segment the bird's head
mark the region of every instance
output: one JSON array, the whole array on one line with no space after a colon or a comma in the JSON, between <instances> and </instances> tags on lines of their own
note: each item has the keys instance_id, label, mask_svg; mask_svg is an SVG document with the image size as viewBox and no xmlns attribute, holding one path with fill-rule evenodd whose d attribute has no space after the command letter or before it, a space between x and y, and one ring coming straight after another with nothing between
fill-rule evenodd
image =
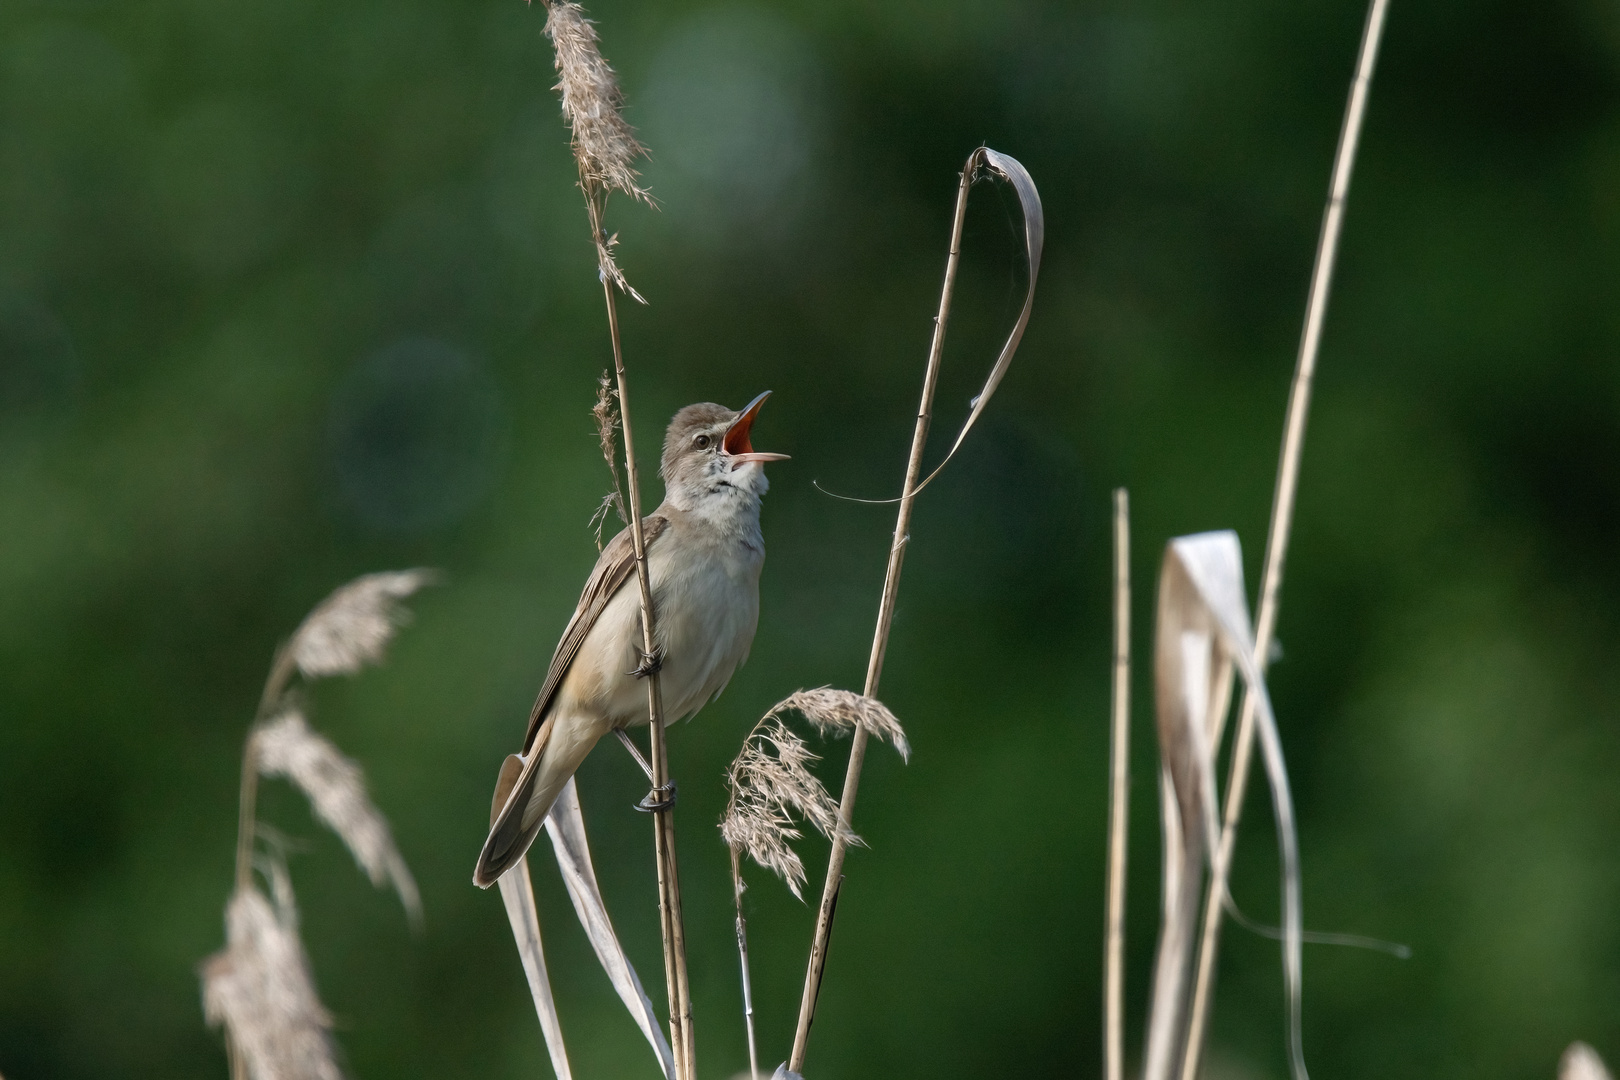
<instances>
[{"instance_id":1,"label":"bird's head","mask_svg":"<svg viewBox=\"0 0 1620 1080\"><path fill-rule=\"evenodd\" d=\"M683 509L691 509L708 500L738 498L757 500L768 488L763 466L765 462L787 460L788 454L754 452L750 440L750 430L770 391L760 394L739 413L713 403L692 404L678 411L667 430L660 470L670 503Z\"/></svg>"}]
</instances>

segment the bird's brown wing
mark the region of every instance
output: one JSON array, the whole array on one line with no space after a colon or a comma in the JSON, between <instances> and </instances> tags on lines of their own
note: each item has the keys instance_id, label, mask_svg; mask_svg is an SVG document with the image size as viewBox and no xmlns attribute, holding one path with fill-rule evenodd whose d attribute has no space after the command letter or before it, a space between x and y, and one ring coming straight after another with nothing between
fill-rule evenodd
<instances>
[{"instance_id":1,"label":"bird's brown wing","mask_svg":"<svg viewBox=\"0 0 1620 1080\"><path fill-rule=\"evenodd\" d=\"M527 755L555 695L585 639L610 601L634 574L635 560L632 538L628 527L619 532L604 549L585 586L575 612L559 641L544 682L531 711L522 752ZM642 522L644 545L649 547L668 525L667 517L655 514L645 517Z\"/></svg>"},{"instance_id":2,"label":"bird's brown wing","mask_svg":"<svg viewBox=\"0 0 1620 1080\"><path fill-rule=\"evenodd\" d=\"M510 756L504 761L493 798L490 830L475 870L475 883L487 888L522 857L537 834L543 819L523 829L521 807L525 804L550 730L552 705L561 684L584 641L611 600L630 579L635 570L634 547L628 527L615 536L601 554L553 656L548 673L532 709L523 744L522 757ZM667 527L669 519L656 513L642 519L644 542L648 547Z\"/></svg>"}]
</instances>

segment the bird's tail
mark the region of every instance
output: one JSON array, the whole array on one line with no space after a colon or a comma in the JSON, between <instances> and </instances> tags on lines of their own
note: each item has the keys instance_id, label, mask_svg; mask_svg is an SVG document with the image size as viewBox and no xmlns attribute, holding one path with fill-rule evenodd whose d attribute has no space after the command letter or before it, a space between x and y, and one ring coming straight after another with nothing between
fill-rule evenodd
<instances>
[{"instance_id":1,"label":"bird's tail","mask_svg":"<svg viewBox=\"0 0 1620 1080\"><path fill-rule=\"evenodd\" d=\"M594 726L581 723L577 718L565 717L561 727L554 729L555 717L547 717L526 756L510 755L502 764L491 808L491 827L475 868L474 883L486 889L523 858L538 834L554 801L601 734Z\"/></svg>"}]
</instances>

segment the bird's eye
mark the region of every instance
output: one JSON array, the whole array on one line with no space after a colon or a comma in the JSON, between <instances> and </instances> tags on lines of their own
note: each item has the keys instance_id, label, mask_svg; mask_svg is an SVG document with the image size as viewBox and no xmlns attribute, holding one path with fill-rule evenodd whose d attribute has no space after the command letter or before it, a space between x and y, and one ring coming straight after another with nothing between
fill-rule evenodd
<instances>
[{"instance_id":1,"label":"bird's eye","mask_svg":"<svg viewBox=\"0 0 1620 1080\"><path fill-rule=\"evenodd\" d=\"M695 437L694 443L695 447L700 450L707 449L710 444L710 437L706 434L700 434Z\"/></svg>"}]
</instances>

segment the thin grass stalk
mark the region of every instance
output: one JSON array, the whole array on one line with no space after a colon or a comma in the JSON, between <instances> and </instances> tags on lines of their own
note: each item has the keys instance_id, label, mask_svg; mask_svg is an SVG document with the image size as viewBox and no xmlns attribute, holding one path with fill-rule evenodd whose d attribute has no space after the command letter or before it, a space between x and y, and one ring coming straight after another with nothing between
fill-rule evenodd
<instances>
[{"instance_id":1,"label":"thin grass stalk","mask_svg":"<svg viewBox=\"0 0 1620 1080\"><path fill-rule=\"evenodd\" d=\"M865 696L876 698L892 622L913 508L931 416L950 308L959 264L965 216L974 167L963 169L955 208L947 265L898 512L864 689ZM853 732L850 756L840 806L841 829L834 837L806 977L789 1069L801 1074L839 889L868 738L865 728L859 727Z\"/></svg>"},{"instance_id":2,"label":"thin grass stalk","mask_svg":"<svg viewBox=\"0 0 1620 1080\"><path fill-rule=\"evenodd\" d=\"M1370 0L1336 155L1314 266L1302 336L1289 399L1256 620L1256 661L1263 673L1270 659L1297 491L1299 470L1312 387L1347 199L1389 0ZM1203 928L1181 1080L1196 1080L1207 1023L1220 931L1222 904L1252 759L1256 702L1253 692L1246 692L1232 755L1220 842L1215 852L1204 907Z\"/></svg>"},{"instance_id":3,"label":"thin grass stalk","mask_svg":"<svg viewBox=\"0 0 1620 1080\"><path fill-rule=\"evenodd\" d=\"M1105 1080L1123 1080L1124 976L1124 947L1129 781L1130 607L1129 520L1128 492L1123 487L1114 491L1114 642L1111 732L1110 805L1105 944Z\"/></svg>"},{"instance_id":4,"label":"thin grass stalk","mask_svg":"<svg viewBox=\"0 0 1620 1080\"><path fill-rule=\"evenodd\" d=\"M245 741L239 792L239 829L236 853L235 882L238 890L252 886L253 853L256 830L256 802L258 782L257 751L257 724L268 717L272 709L279 701L296 667L294 651L285 644L277 650L261 696L253 727Z\"/></svg>"},{"instance_id":5,"label":"thin grass stalk","mask_svg":"<svg viewBox=\"0 0 1620 1080\"><path fill-rule=\"evenodd\" d=\"M741 851L735 847L730 848L732 877L736 915L735 927L740 960L741 978L745 1023L749 1055L750 1080L760 1080L747 942L747 927L742 905L742 897L746 887L741 876Z\"/></svg>"},{"instance_id":6,"label":"thin grass stalk","mask_svg":"<svg viewBox=\"0 0 1620 1080\"><path fill-rule=\"evenodd\" d=\"M669 807L654 812L655 842L661 925L670 1013L671 1040L680 1080L693 1080L695 1074L690 997L678 876L675 866L673 820ZM642 523L639 477L634 448L634 436L613 281L606 275L602 275L624 445L628 507L642 619L642 652L649 657L655 653L654 612ZM667 746L665 738L660 675L655 672L646 677L651 738L653 787L663 793L669 786ZM587 203L594 236L603 236L600 200L588 190Z\"/></svg>"}]
</instances>

